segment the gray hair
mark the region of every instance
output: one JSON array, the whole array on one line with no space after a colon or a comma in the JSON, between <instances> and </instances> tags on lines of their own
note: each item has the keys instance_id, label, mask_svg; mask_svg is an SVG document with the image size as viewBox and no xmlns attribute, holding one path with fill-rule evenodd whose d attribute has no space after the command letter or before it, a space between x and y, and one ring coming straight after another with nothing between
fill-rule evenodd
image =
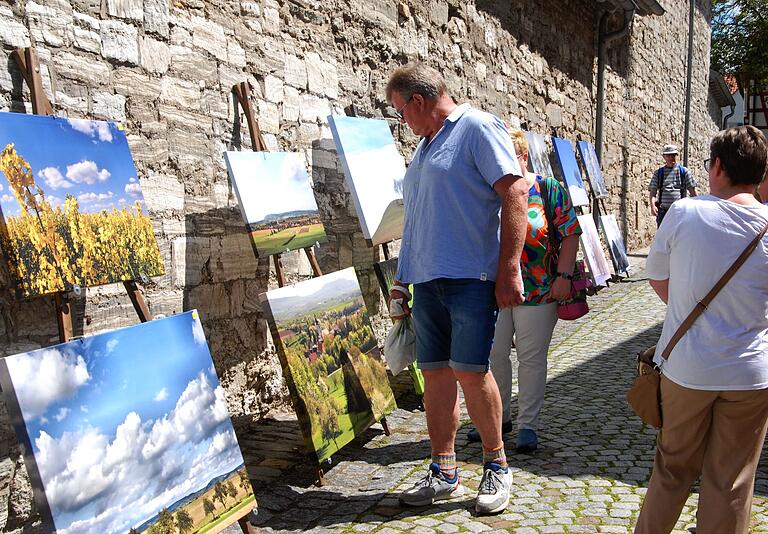
<instances>
[{"instance_id":1,"label":"gray hair","mask_svg":"<svg viewBox=\"0 0 768 534\"><path fill-rule=\"evenodd\" d=\"M410 100L414 94L420 94L427 99L432 100L436 99L447 91L445 82L441 74L436 70L421 62L416 62L397 68L392 74L386 87L386 99L391 102L392 93L397 92L404 100Z\"/></svg>"}]
</instances>

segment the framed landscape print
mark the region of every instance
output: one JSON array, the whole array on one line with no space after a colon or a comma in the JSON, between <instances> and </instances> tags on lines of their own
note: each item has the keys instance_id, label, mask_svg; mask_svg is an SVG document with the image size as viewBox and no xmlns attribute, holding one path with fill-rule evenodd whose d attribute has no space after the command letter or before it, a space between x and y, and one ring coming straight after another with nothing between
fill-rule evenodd
<instances>
[{"instance_id":1,"label":"framed landscape print","mask_svg":"<svg viewBox=\"0 0 768 534\"><path fill-rule=\"evenodd\" d=\"M0 385L20 442L23 446L35 496L46 530L69 534L94 534L160 532L218 532L253 510L255 500L228 411L223 388L219 383L196 310L10 357L0 361Z\"/></svg>"},{"instance_id":2,"label":"framed landscape print","mask_svg":"<svg viewBox=\"0 0 768 534\"><path fill-rule=\"evenodd\" d=\"M606 281L611 278L611 270L602 248L601 242L591 214L578 216L578 220L582 231L580 238L581 247L594 285L606 285Z\"/></svg>"},{"instance_id":3,"label":"framed landscape print","mask_svg":"<svg viewBox=\"0 0 768 534\"><path fill-rule=\"evenodd\" d=\"M622 273L629 276L630 266L627 255L627 251L620 230L614 215L610 214L600 216L600 224L607 241L614 269L617 274Z\"/></svg>"},{"instance_id":4,"label":"framed landscape print","mask_svg":"<svg viewBox=\"0 0 768 534\"><path fill-rule=\"evenodd\" d=\"M344 270L266 292L261 297L289 387L307 448L322 462L396 407L383 360L372 329L354 268Z\"/></svg>"},{"instance_id":5,"label":"framed landscape print","mask_svg":"<svg viewBox=\"0 0 768 534\"><path fill-rule=\"evenodd\" d=\"M544 137L543 135L530 132L524 131L528 144L529 161L532 172L545 178L554 178L554 174L549 160L548 153Z\"/></svg>"},{"instance_id":6,"label":"framed landscape print","mask_svg":"<svg viewBox=\"0 0 768 534\"><path fill-rule=\"evenodd\" d=\"M317 204L303 158L300 154L283 152L261 152L227 151L225 155L229 173L253 244L259 257L273 255L316 245L327 241L324 227L320 220Z\"/></svg>"},{"instance_id":7,"label":"framed landscape print","mask_svg":"<svg viewBox=\"0 0 768 534\"><path fill-rule=\"evenodd\" d=\"M335 144L343 166L347 184L352 195L364 238L374 245L391 241L402 237L404 211L403 204L403 182L405 171L404 161L397 149L387 122L382 120L354 117L330 116L328 118Z\"/></svg>"},{"instance_id":8,"label":"framed landscape print","mask_svg":"<svg viewBox=\"0 0 768 534\"><path fill-rule=\"evenodd\" d=\"M0 120L0 241L18 297L29 297L70 290L76 286L87 287L160 275L165 271L150 219L146 210L136 171L123 129L116 123L1 112Z\"/></svg>"},{"instance_id":9,"label":"framed landscape print","mask_svg":"<svg viewBox=\"0 0 768 534\"><path fill-rule=\"evenodd\" d=\"M597 157L594 145L590 142L586 141L577 141L577 146L589 180L596 198L608 198L608 190L600 167L600 163Z\"/></svg>"},{"instance_id":10,"label":"framed landscape print","mask_svg":"<svg viewBox=\"0 0 768 534\"><path fill-rule=\"evenodd\" d=\"M578 164L570 141L556 137L552 138L555 152L562 171L563 176L574 206L582 206L589 205L589 201Z\"/></svg>"}]
</instances>

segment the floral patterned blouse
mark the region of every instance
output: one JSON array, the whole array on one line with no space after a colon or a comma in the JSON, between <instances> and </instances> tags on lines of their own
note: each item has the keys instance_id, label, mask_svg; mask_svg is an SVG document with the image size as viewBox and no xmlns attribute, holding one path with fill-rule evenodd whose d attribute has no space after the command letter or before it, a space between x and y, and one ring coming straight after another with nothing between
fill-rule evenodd
<instances>
[{"instance_id":1,"label":"floral patterned blouse","mask_svg":"<svg viewBox=\"0 0 768 534\"><path fill-rule=\"evenodd\" d=\"M549 229L541 191L542 177L537 175L536 180L529 189L527 233L521 257L521 264L525 295L524 305L536 305L553 301L545 296L550 290L553 279L547 272L549 257L547 249ZM555 211L549 215L561 239L574 235L580 235L582 231L579 225L576 213L566 189L556 179L546 178L549 197L548 206Z\"/></svg>"}]
</instances>

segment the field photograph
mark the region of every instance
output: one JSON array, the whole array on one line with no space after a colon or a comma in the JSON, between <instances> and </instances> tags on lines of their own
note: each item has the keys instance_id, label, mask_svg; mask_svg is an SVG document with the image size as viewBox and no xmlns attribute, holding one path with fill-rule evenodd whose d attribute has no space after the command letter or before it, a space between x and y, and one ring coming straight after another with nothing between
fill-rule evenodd
<instances>
[{"instance_id":1,"label":"field photograph","mask_svg":"<svg viewBox=\"0 0 768 534\"><path fill-rule=\"evenodd\" d=\"M382 417L392 412L396 406L382 357L372 330L354 268L340 271L267 292L263 295L269 309L268 318L294 401L307 447L322 461L328 458Z\"/></svg>"},{"instance_id":2,"label":"field photograph","mask_svg":"<svg viewBox=\"0 0 768 534\"><path fill-rule=\"evenodd\" d=\"M627 250L616 219L613 214L599 216L599 221L608 245L615 272L629 275L630 265L627 255Z\"/></svg>"},{"instance_id":3,"label":"field photograph","mask_svg":"<svg viewBox=\"0 0 768 534\"><path fill-rule=\"evenodd\" d=\"M552 138L554 148L572 202L574 206L580 206L589 205L589 201L572 145L570 141L556 137Z\"/></svg>"},{"instance_id":4,"label":"field photograph","mask_svg":"<svg viewBox=\"0 0 768 534\"><path fill-rule=\"evenodd\" d=\"M403 181L405 173L405 163L394 142L388 123L384 120L341 116L330 116L329 122L336 147L342 162L346 181L353 198L364 238L375 244L384 243L402 237L404 211L403 204Z\"/></svg>"},{"instance_id":5,"label":"field photograph","mask_svg":"<svg viewBox=\"0 0 768 534\"><path fill-rule=\"evenodd\" d=\"M540 134L525 131L524 133L528 142L529 163L531 167L532 172L545 178L554 178L554 174L550 162L544 137Z\"/></svg>"},{"instance_id":6,"label":"field photograph","mask_svg":"<svg viewBox=\"0 0 768 534\"><path fill-rule=\"evenodd\" d=\"M7 357L0 364L0 384L20 442L24 444L26 462L46 530L67 534L218 532L253 508L254 499L227 407L223 389L219 383L196 310L47 348Z\"/></svg>"},{"instance_id":7,"label":"field photograph","mask_svg":"<svg viewBox=\"0 0 768 534\"><path fill-rule=\"evenodd\" d=\"M596 198L608 198L608 190L600 167L600 163L597 157L594 145L590 142L586 141L577 141L577 145L582 162Z\"/></svg>"},{"instance_id":8,"label":"field photograph","mask_svg":"<svg viewBox=\"0 0 768 534\"><path fill-rule=\"evenodd\" d=\"M151 221L146 210L136 171L124 132L116 123L1 112L0 117L0 241L18 296L28 297L69 290L75 286L88 287L161 275L164 269Z\"/></svg>"},{"instance_id":9,"label":"field photograph","mask_svg":"<svg viewBox=\"0 0 768 534\"><path fill-rule=\"evenodd\" d=\"M280 152L256 152L226 151L225 156L229 172L243 216L258 256L262 257L310 247L328 241L320 219L318 208L303 158L300 154Z\"/></svg>"}]
</instances>

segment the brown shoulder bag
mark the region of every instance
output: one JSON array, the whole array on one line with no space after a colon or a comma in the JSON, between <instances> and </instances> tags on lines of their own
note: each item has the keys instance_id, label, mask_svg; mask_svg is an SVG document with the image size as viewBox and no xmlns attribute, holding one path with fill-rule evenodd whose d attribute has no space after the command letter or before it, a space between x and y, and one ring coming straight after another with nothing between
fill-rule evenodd
<instances>
[{"instance_id":1,"label":"brown shoulder bag","mask_svg":"<svg viewBox=\"0 0 768 534\"><path fill-rule=\"evenodd\" d=\"M655 364L653 360L656 349L655 345L637 354L637 375L631 387L626 394L627 400L635 413L646 423L656 428L662 428L661 392L660 387L660 367ZM698 302L692 311L678 328L664 350L661 355L664 360L668 358L677 343L694 322L704 311L716 295L736 272L755 249L768 229L768 223L758 235L757 235L704 298Z\"/></svg>"}]
</instances>

